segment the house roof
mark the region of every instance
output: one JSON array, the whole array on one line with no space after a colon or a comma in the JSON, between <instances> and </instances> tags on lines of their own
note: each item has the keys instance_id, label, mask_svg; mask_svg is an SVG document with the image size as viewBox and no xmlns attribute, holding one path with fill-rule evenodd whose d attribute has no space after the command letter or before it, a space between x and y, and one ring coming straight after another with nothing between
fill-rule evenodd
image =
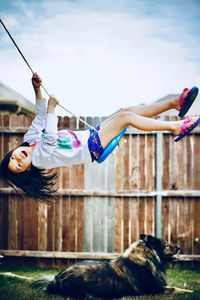
<instances>
[{"instance_id":1,"label":"house roof","mask_svg":"<svg viewBox=\"0 0 200 300\"><path fill-rule=\"evenodd\" d=\"M12 89L1 82L0 83L0 110L12 113L23 114L35 114L35 105L32 103L27 99Z\"/></svg>"}]
</instances>

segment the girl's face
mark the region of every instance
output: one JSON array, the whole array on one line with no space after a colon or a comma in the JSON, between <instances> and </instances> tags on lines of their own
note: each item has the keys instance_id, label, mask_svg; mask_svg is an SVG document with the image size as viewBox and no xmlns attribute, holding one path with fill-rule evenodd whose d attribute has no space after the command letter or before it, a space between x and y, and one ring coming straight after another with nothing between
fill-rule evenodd
<instances>
[{"instance_id":1,"label":"girl's face","mask_svg":"<svg viewBox=\"0 0 200 300\"><path fill-rule=\"evenodd\" d=\"M33 151L33 147L31 147L21 146L14 150L10 158L10 160L8 166L9 170L14 173L20 173L30 169L31 168L32 156Z\"/></svg>"}]
</instances>

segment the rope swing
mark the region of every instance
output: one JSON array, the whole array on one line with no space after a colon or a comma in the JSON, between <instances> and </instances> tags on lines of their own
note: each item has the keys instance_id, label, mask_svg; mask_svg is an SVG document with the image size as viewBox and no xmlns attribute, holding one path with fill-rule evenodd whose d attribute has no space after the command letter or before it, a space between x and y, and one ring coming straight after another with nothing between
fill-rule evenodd
<instances>
[{"instance_id":1,"label":"rope swing","mask_svg":"<svg viewBox=\"0 0 200 300\"><path fill-rule=\"evenodd\" d=\"M122 141L123 140L122 138L126 131L127 127L118 135L119 136L114 137L108 145L104 150L104 151L99 158L97 162L100 163L102 163L113 151ZM30 70L31 70L32 74L34 74L34 72L30 65L17 45L15 41L11 35L1 19L0 20L0 21L5 30L9 36L20 54L24 60ZM86 125L90 128L96 131L97 131L97 129L88 124L88 123L75 115L70 111L60 104L58 103L59 106L67 112ZM50 97L50 95L43 85L41 83L41 86L47 95Z\"/></svg>"},{"instance_id":2,"label":"rope swing","mask_svg":"<svg viewBox=\"0 0 200 300\"><path fill-rule=\"evenodd\" d=\"M2 25L12 41L15 46L25 62L30 70L31 70L32 74L34 74L34 72L30 65L19 48L16 43L15 41L9 32L2 20L0 18L0 21ZM64 110L73 116L81 122L88 126L90 128L96 131L98 130L94 128L94 127L90 125L85 121L78 117L73 113L60 104L58 102L58 106L59 106ZM49 98L50 96L50 95L43 85L41 83L41 86L45 92L48 96Z\"/></svg>"}]
</instances>

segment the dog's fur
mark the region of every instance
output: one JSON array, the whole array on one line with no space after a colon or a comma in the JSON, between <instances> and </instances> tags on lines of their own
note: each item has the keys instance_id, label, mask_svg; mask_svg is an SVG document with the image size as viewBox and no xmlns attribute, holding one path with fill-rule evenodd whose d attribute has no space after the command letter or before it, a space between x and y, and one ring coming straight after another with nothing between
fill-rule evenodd
<instances>
[{"instance_id":1,"label":"dog's fur","mask_svg":"<svg viewBox=\"0 0 200 300\"><path fill-rule=\"evenodd\" d=\"M166 293L192 292L192 291L168 287L167 285L168 279L165 269L165 264L173 258L171 257L179 251L179 246L174 246L167 244L161 239L156 238L149 235L141 234L141 240L135 242L120 256L116 259L103 263L91 261L85 261L78 263L76 263L60 272L57 276L51 280L47 278L43 278L33 283L31 287L38 289L47 291L51 293L55 293L65 295L73 298L84 299L88 297L93 297L107 299L120 298L124 296L130 296L147 294Z\"/></svg>"}]
</instances>

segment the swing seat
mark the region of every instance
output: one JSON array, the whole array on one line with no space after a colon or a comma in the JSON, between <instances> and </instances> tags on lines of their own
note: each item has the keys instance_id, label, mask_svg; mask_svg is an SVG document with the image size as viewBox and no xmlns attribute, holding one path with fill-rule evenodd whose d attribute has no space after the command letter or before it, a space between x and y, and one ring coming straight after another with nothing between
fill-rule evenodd
<instances>
[{"instance_id":1,"label":"swing seat","mask_svg":"<svg viewBox=\"0 0 200 300\"><path fill-rule=\"evenodd\" d=\"M122 131L122 132L111 141L105 149L104 151L97 161L98 163L102 163L113 151L116 147L117 146L118 146L120 141L124 135L126 131L127 127Z\"/></svg>"}]
</instances>

